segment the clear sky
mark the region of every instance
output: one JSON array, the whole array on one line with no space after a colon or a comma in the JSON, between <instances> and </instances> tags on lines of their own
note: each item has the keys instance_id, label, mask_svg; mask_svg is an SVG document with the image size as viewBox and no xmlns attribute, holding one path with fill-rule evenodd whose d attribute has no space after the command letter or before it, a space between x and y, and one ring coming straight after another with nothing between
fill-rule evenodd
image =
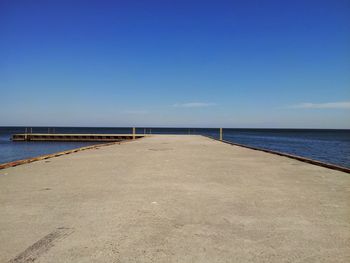
<instances>
[{"instance_id":1,"label":"clear sky","mask_svg":"<svg viewBox=\"0 0 350 263\"><path fill-rule=\"evenodd\" d=\"M153 0L77 1L54 0L36 1L0 0L0 125L94 126L253 127L310 128L350 128L350 0L327 0L259 1L245 0L227 1Z\"/></svg>"}]
</instances>

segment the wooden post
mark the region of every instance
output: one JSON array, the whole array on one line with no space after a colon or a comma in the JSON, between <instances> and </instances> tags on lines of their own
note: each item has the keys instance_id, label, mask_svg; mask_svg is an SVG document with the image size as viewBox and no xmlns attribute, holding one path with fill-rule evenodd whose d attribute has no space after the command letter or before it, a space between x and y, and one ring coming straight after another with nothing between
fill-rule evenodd
<instances>
[{"instance_id":1,"label":"wooden post","mask_svg":"<svg viewBox=\"0 0 350 263\"><path fill-rule=\"evenodd\" d=\"M220 141L224 140L223 139L223 130L224 129L220 128Z\"/></svg>"},{"instance_id":2,"label":"wooden post","mask_svg":"<svg viewBox=\"0 0 350 263\"><path fill-rule=\"evenodd\" d=\"M136 136L135 137L136 131L135 127L133 127L133 128L133 140L135 140Z\"/></svg>"}]
</instances>

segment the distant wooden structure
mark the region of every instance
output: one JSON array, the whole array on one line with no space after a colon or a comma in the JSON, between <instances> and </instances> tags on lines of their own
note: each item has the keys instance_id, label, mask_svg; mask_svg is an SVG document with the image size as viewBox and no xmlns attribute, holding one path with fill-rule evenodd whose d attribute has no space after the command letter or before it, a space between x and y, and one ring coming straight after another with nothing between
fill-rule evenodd
<instances>
[{"instance_id":1,"label":"distant wooden structure","mask_svg":"<svg viewBox=\"0 0 350 263\"><path fill-rule=\"evenodd\" d=\"M137 135L134 130L132 134L40 134L30 133L20 134L16 134L12 135L12 140L15 141L63 141L86 142L110 142L126 140L136 139L144 137L146 135Z\"/></svg>"}]
</instances>

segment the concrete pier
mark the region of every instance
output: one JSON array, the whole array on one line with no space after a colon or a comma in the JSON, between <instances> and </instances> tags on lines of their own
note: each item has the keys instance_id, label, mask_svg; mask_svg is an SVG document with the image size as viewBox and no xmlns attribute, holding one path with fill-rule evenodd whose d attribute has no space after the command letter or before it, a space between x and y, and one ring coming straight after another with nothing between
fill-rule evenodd
<instances>
[{"instance_id":1,"label":"concrete pier","mask_svg":"<svg viewBox=\"0 0 350 263\"><path fill-rule=\"evenodd\" d=\"M0 262L205 262L350 262L350 174L302 162L285 157L230 145L201 136L163 136L147 137L122 143L79 152L0 170Z\"/></svg>"}]
</instances>

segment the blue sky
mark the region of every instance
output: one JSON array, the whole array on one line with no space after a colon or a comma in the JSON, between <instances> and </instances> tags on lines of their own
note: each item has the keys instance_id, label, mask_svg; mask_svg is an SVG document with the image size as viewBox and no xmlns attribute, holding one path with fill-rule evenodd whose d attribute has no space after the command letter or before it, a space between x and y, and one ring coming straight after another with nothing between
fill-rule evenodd
<instances>
[{"instance_id":1,"label":"blue sky","mask_svg":"<svg viewBox=\"0 0 350 263\"><path fill-rule=\"evenodd\" d=\"M255 127L308 128L350 128L350 2L341 0L247 1L143 1L35 1L0 0L0 125L89 126Z\"/></svg>"}]
</instances>

